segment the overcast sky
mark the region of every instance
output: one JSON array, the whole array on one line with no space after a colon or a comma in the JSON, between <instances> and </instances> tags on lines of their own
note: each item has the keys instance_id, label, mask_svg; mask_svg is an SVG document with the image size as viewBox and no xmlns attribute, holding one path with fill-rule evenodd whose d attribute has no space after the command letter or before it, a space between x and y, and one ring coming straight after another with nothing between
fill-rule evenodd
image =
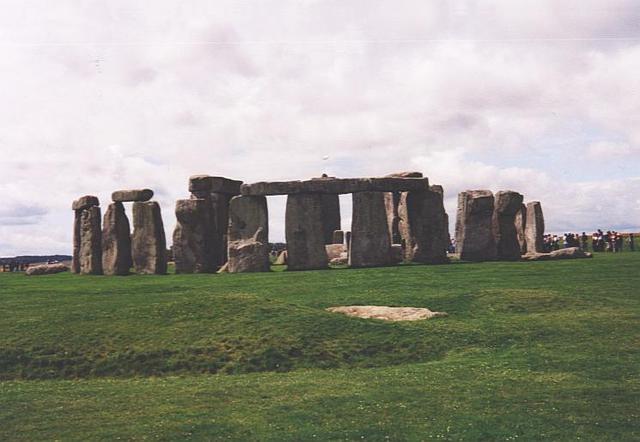
<instances>
[{"instance_id":1,"label":"overcast sky","mask_svg":"<svg viewBox=\"0 0 640 442\"><path fill-rule=\"evenodd\" d=\"M514 0L416 0L180 1L0 0L0 256L71 252L72 200L87 193L99 196L104 211L113 189L151 187L161 203L168 239L173 232L175 199L188 197L188 176L205 173L249 181L302 179L326 173L341 177L376 176L404 170L418 170L445 188L447 210L454 218L456 193L464 189L518 190L529 200L541 200L550 232L604 228L640 231L640 2L607 0L520 1ZM270 198L271 240L283 240L284 198ZM350 228L349 197L343 197L343 228Z\"/></svg>"}]
</instances>

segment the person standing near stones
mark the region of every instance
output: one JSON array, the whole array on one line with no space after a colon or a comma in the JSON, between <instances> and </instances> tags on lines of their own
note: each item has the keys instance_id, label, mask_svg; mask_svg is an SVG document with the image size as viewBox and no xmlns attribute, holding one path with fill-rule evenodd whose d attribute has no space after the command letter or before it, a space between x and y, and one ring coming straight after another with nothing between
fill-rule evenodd
<instances>
[{"instance_id":1,"label":"person standing near stones","mask_svg":"<svg viewBox=\"0 0 640 442\"><path fill-rule=\"evenodd\" d=\"M632 233L630 233L628 238L629 246L630 251L635 251L634 236L634 234Z\"/></svg>"}]
</instances>

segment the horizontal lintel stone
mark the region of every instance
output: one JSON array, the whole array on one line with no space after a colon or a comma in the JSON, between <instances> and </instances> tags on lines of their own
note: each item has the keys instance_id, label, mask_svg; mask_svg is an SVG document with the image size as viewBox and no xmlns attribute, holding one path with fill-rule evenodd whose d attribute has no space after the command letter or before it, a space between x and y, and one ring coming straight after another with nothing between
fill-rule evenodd
<instances>
[{"instance_id":1,"label":"horizontal lintel stone","mask_svg":"<svg viewBox=\"0 0 640 442\"><path fill-rule=\"evenodd\" d=\"M242 184L241 189L241 195L248 196L286 195L291 194L310 193L343 194L363 192L370 192L417 191L429 189L428 178L412 178L382 177L380 178L348 178L344 179L332 178L315 179L303 181L261 182L250 184Z\"/></svg>"},{"instance_id":2,"label":"horizontal lintel stone","mask_svg":"<svg viewBox=\"0 0 640 442\"><path fill-rule=\"evenodd\" d=\"M112 201L117 202L143 202L148 201L152 198L154 194L153 190L149 189L131 189L129 190L120 190L112 192Z\"/></svg>"},{"instance_id":3,"label":"horizontal lintel stone","mask_svg":"<svg viewBox=\"0 0 640 442\"><path fill-rule=\"evenodd\" d=\"M220 193L232 195L239 195L242 181L234 180L222 177L218 177L206 175L194 175L189 178L189 192L197 192Z\"/></svg>"},{"instance_id":4,"label":"horizontal lintel stone","mask_svg":"<svg viewBox=\"0 0 640 442\"><path fill-rule=\"evenodd\" d=\"M87 209L94 206L99 206L99 199L95 196L90 195L86 195L79 198L72 203L72 210L82 210Z\"/></svg>"}]
</instances>

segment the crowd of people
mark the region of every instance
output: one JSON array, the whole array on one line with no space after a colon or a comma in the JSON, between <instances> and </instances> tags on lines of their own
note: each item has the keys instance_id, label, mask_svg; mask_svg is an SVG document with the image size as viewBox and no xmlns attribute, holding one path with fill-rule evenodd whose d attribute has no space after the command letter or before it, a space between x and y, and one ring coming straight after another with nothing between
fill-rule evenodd
<instances>
[{"instance_id":1,"label":"crowd of people","mask_svg":"<svg viewBox=\"0 0 640 442\"><path fill-rule=\"evenodd\" d=\"M616 231L610 231L604 232L600 229L590 235L585 232L581 234L575 233L566 233L563 235L548 234L544 236L544 251L547 252L569 247L579 247L585 250L590 250L596 252L622 252L625 248L625 241L627 244L627 250L631 251L635 251L635 239L633 233L627 234L623 234Z\"/></svg>"}]
</instances>

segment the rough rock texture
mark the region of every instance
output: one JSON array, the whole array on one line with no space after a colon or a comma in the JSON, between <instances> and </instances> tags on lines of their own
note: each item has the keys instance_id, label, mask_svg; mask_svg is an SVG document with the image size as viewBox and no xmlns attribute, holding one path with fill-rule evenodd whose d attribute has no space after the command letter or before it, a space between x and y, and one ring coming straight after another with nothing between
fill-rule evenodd
<instances>
[{"instance_id":1,"label":"rough rock texture","mask_svg":"<svg viewBox=\"0 0 640 442\"><path fill-rule=\"evenodd\" d=\"M112 200L115 202L143 202L148 201L152 198L154 194L153 190L149 189L132 189L130 190L120 190L112 192Z\"/></svg>"},{"instance_id":2,"label":"rough rock texture","mask_svg":"<svg viewBox=\"0 0 640 442\"><path fill-rule=\"evenodd\" d=\"M347 231L346 233L345 231L345 245L347 246L347 250L349 250L351 245L351 231Z\"/></svg>"},{"instance_id":3,"label":"rough rock texture","mask_svg":"<svg viewBox=\"0 0 640 442\"><path fill-rule=\"evenodd\" d=\"M500 191L495 194L495 198L493 218L493 233L496 244L497 256L498 260L519 260L521 255L520 245L518 238L515 220L516 215L522 206L523 196L519 193L512 191Z\"/></svg>"},{"instance_id":4,"label":"rough rock texture","mask_svg":"<svg viewBox=\"0 0 640 442\"><path fill-rule=\"evenodd\" d=\"M325 246L327 258L330 261L336 258L340 258L341 257L347 253L347 249L345 245L341 244L331 244Z\"/></svg>"},{"instance_id":5,"label":"rough rock texture","mask_svg":"<svg viewBox=\"0 0 640 442\"><path fill-rule=\"evenodd\" d=\"M390 236L387 224L384 196L384 192L362 192L353 194L353 211L351 233L351 242L349 252L349 266L354 267L366 267L385 266L392 263Z\"/></svg>"},{"instance_id":6,"label":"rough rock texture","mask_svg":"<svg viewBox=\"0 0 640 442\"><path fill-rule=\"evenodd\" d=\"M334 258L330 260L330 265L334 266L337 265L347 265L348 263L348 255L345 253L340 255L340 257Z\"/></svg>"},{"instance_id":7,"label":"rough rock texture","mask_svg":"<svg viewBox=\"0 0 640 442\"><path fill-rule=\"evenodd\" d=\"M222 177L217 177L206 175L194 175L189 178L189 191L192 193L204 192L205 194L216 193L221 193L234 196L240 194L240 186L242 185L242 181L233 180Z\"/></svg>"},{"instance_id":8,"label":"rough rock texture","mask_svg":"<svg viewBox=\"0 0 640 442\"><path fill-rule=\"evenodd\" d=\"M405 307L369 306L343 306L341 307L333 307L327 308L328 311L366 319L377 319L391 321L413 321L449 316L445 312L435 312L425 308Z\"/></svg>"},{"instance_id":9,"label":"rough rock texture","mask_svg":"<svg viewBox=\"0 0 640 442\"><path fill-rule=\"evenodd\" d=\"M135 202L133 205L133 221L132 252L134 267L136 272L142 274L166 274L167 268L167 259L166 240L160 207L157 202Z\"/></svg>"},{"instance_id":10,"label":"rough rock texture","mask_svg":"<svg viewBox=\"0 0 640 442\"><path fill-rule=\"evenodd\" d=\"M207 242L210 248L213 261L216 266L221 266L227 262L228 240L227 234L229 221L229 209L230 199L234 196L239 194L242 182L222 177L217 177L206 175L196 175L189 178L189 189L192 194L192 199L202 199L206 200L209 208L209 226L207 227L208 235Z\"/></svg>"},{"instance_id":11,"label":"rough rock texture","mask_svg":"<svg viewBox=\"0 0 640 442\"><path fill-rule=\"evenodd\" d=\"M579 247L571 247L557 250L549 253L528 253L522 256L522 260L530 261L549 260L573 259L586 258L592 258L593 256L591 253L585 252Z\"/></svg>"},{"instance_id":12,"label":"rough rock texture","mask_svg":"<svg viewBox=\"0 0 640 442\"><path fill-rule=\"evenodd\" d=\"M344 244L345 236L343 231L341 230L336 230L333 232L332 243L333 244Z\"/></svg>"},{"instance_id":13,"label":"rough rock texture","mask_svg":"<svg viewBox=\"0 0 640 442\"><path fill-rule=\"evenodd\" d=\"M456 239L457 247L461 260L474 261L494 260L497 254L495 242L492 230L492 222L494 207L494 197L491 191L485 190L471 190L460 193L458 199L458 217L456 223Z\"/></svg>"},{"instance_id":14,"label":"rough rock texture","mask_svg":"<svg viewBox=\"0 0 640 442\"><path fill-rule=\"evenodd\" d=\"M328 262L325 246L325 224L323 219L324 211L324 202L323 195L317 194L290 194L287 199L285 221L285 232L287 247L288 270L306 270L327 268Z\"/></svg>"},{"instance_id":15,"label":"rough rock texture","mask_svg":"<svg viewBox=\"0 0 640 442\"><path fill-rule=\"evenodd\" d=\"M332 244L334 239L333 235L335 231L340 230L341 226L341 218L339 196L338 194L320 194L321 202L321 218L323 229L323 239L325 244Z\"/></svg>"},{"instance_id":16,"label":"rough rock texture","mask_svg":"<svg viewBox=\"0 0 640 442\"><path fill-rule=\"evenodd\" d=\"M391 237L392 244L403 244L400 229L400 224L401 220L399 214L399 208L401 197L403 192L385 192L385 205L387 216L387 220ZM420 172L400 172L387 175L387 177L398 178L422 178L423 174ZM426 185L425 189L429 187Z\"/></svg>"},{"instance_id":17,"label":"rough rock texture","mask_svg":"<svg viewBox=\"0 0 640 442\"><path fill-rule=\"evenodd\" d=\"M433 186L429 189L422 191L402 192L398 209L399 223L399 230L404 251L404 260L409 262L436 263L444 263L448 261L446 253L448 245L448 231L447 218L443 201L443 191L441 186Z\"/></svg>"},{"instance_id":18,"label":"rough rock texture","mask_svg":"<svg viewBox=\"0 0 640 442\"><path fill-rule=\"evenodd\" d=\"M286 250L282 250L284 251L280 252L276 259L274 263L274 265L286 265L287 263L287 252Z\"/></svg>"},{"instance_id":19,"label":"rough rock texture","mask_svg":"<svg viewBox=\"0 0 640 442\"><path fill-rule=\"evenodd\" d=\"M228 239L228 267L230 273L247 272L265 272L270 270L268 236L268 214L266 198L261 196L236 196L230 200Z\"/></svg>"},{"instance_id":20,"label":"rough rock texture","mask_svg":"<svg viewBox=\"0 0 640 442\"><path fill-rule=\"evenodd\" d=\"M391 261L395 264L403 262L404 256L404 249L402 245L400 244L392 244L391 247Z\"/></svg>"},{"instance_id":21,"label":"rough rock texture","mask_svg":"<svg viewBox=\"0 0 640 442\"><path fill-rule=\"evenodd\" d=\"M68 271L69 267L61 263L57 263L55 264L47 264L30 267L25 271L25 275L29 276L33 276L53 274Z\"/></svg>"},{"instance_id":22,"label":"rough rock texture","mask_svg":"<svg viewBox=\"0 0 640 442\"><path fill-rule=\"evenodd\" d=\"M213 250L211 246L211 235L209 231L210 223L209 217L210 213L208 200L200 199L184 199L177 201L175 211L177 222L173 235L173 251L176 273L212 273L216 271L217 266L213 258Z\"/></svg>"},{"instance_id":23,"label":"rough rock texture","mask_svg":"<svg viewBox=\"0 0 640 442\"><path fill-rule=\"evenodd\" d=\"M109 205L103 219L102 240L102 261L103 271L105 275L128 275L133 264L132 259L130 228L130 224L125 211L124 205L120 202L116 202Z\"/></svg>"},{"instance_id":24,"label":"rough rock texture","mask_svg":"<svg viewBox=\"0 0 640 442\"><path fill-rule=\"evenodd\" d=\"M99 199L95 196L89 195L85 195L76 200L72 204L72 210L76 210L75 211L87 209L94 206L99 206Z\"/></svg>"},{"instance_id":25,"label":"rough rock texture","mask_svg":"<svg viewBox=\"0 0 640 442\"><path fill-rule=\"evenodd\" d=\"M102 274L102 249L101 214L100 207L94 206L81 211L80 222L80 245L78 253L79 267L79 273L84 274L91 274L98 275Z\"/></svg>"},{"instance_id":26,"label":"rough rock texture","mask_svg":"<svg viewBox=\"0 0 640 442\"><path fill-rule=\"evenodd\" d=\"M522 204L515 216L514 222L521 255L525 254L527 251L525 231L526 225L526 216L527 212L526 205Z\"/></svg>"},{"instance_id":27,"label":"rough rock texture","mask_svg":"<svg viewBox=\"0 0 640 442\"><path fill-rule=\"evenodd\" d=\"M261 182L250 184L242 184L240 194L249 196L284 195L304 193L314 193L337 194L364 192L384 192L418 190L422 190L429 187L428 178L404 178L385 177L381 178L349 178L345 179L333 178L317 178L305 181Z\"/></svg>"},{"instance_id":28,"label":"rough rock texture","mask_svg":"<svg viewBox=\"0 0 640 442\"><path fill-rule=\"evenodd\" d=\"M526 219L525 234L527 249L527 253L539 253L543 252L544 246L544 230L545 232L544 217L540 202L535 201L533 202L529 202L526 207L526 212L527 216Z\"/></svg>"},{"instance_id":29,"label":"rough rock texture","mask_svg":"<svg viewBox=\"0 0 640 442\"><path fill-rule=\"evenodd\" d=\"M80 258L79 260L81 237L81 222L82 210L74 210L73 236L73 246L72 257L71 272L76 274L80 273Z\"/></svg>"}]
</instances>

